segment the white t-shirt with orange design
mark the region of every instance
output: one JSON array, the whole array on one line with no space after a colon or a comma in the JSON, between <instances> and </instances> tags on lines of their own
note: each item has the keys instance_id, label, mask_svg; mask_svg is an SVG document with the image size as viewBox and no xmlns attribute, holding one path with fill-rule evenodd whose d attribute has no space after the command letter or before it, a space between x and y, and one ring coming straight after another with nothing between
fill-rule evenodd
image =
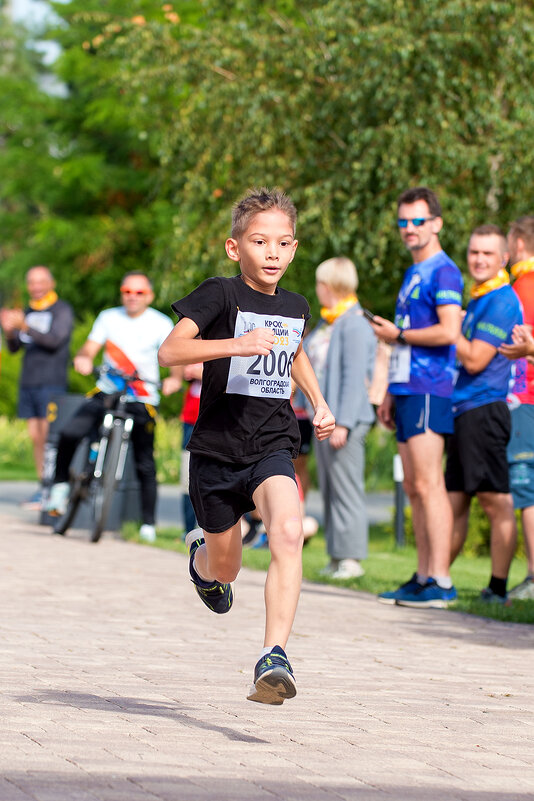
<instances>
[{"instance_id":1,"label":"white t-shirt with orange design","mask_svg":"<svg viewBox=\"0 0 534 801\"><path fill-rule=\"evenodd\" d=\"M140 316L130 317L122 306L105 310L99 314L88 337L92 341L104 346L103 364L130 373L136 371L140 378L129 392L130 400L155 405L159 404L159 393L157 389L159 381L158 349L173 328L173 323L169 317L152 308L147 308ZM120 381L114 381L112 377L107 375L100 378L97 384L98 388L106 394L110 394L122 388Z\"/></svg>"}]
</instances>

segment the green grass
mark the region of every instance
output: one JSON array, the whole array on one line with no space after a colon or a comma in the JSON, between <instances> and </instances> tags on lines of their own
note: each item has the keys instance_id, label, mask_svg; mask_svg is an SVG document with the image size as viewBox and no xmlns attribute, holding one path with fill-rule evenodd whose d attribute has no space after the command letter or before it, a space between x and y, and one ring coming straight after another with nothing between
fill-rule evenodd
<instances>
[{"instance_id":1,"label":"green grass","mask_svg":"<svg viewBox=\"0 0 534 801\"><path fill-rule=\"evenodd\" d=\"M369 555L364 564L366 572L362 578L337 581L318 575L327 562L324 538L320 533L307 543L303 551L303 574L306 579L317 583L330 584L375 594L396 588L398 584L412 575L416 561L416 554L414 546L396 547L391 525L373 525L370 532ZM452 577L459 594L459 600L448 608L455 610L509 622L534 624L534 601L515 602L509 607L493 604L487 605L477 599L481 589L487 585L490 574L490 558L485 556L470 557L460 556L452 567ZM182 540L183 532L175 528L159 530L155 546L186 553L186 549ZM243 552L243 566L258 570L266 570L269 564L270 556L268 549L251 550L246 548ZM526 571L525 560L515 559L510 574L509 586L513 586L524 578ZM133 524L125 524L123 534L128 540L138 540L137 527Z\"/></svg>"}]
</instances>

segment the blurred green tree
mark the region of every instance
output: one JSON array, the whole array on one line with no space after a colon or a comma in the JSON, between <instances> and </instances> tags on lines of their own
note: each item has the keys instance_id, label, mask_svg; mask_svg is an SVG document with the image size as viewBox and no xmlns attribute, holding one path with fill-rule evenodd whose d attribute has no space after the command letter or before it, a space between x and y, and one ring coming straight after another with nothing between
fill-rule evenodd
<instances>
[{"instance_id":1,"label":"blurred green tree","mask_svg":"<svg viewBox=\"0 0 534 801\"><path fill-rule=\"evenodd\" d=\"M279 1L209 0L163 3L152 0L74 0L54 6L66 25L50 33L64 48L56 70L70 88L66 100L39 99L51 111L43 129L49 145L36 160L36 179L24 168L23 144L9 143L3 155L26 174L16 180L31 183L31 203L17 229L10 186L2 202L2 219L16 232L4 247L5 274L36 260L55 263L65 294L78 309L95 311L114 302L119 276L127 269L144 267L154 278L162 308L210 274L234 272L223 251L232 202L250 185L280 185L294 197L299 211L299 251L284 283L314 299L314 268L320 260L340 252L353 257L360 271L360 298L373 310L389 315L407 260L395 229L396 197L407 186L425 183L438 191L444 207L443 246L462 267L469 229L483 221L506 223L533 208L533 160L534 86L532 80L534 4L479 0L379 0ZM33 126L28 118L18 133L21 143Z\"/></svg>"}]
</instances>

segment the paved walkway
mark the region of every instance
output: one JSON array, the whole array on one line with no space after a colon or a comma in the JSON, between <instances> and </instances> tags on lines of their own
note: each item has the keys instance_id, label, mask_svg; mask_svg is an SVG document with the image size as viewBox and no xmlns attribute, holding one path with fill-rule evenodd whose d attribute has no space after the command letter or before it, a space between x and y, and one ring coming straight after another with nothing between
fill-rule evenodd
<instances>
[{"instance_id":1,"label":"paved walkway","mask_svg":"<svg viewBox=\"0 0 534 801\"><path fill-rule=\"evenodd\" d=\"M244 570L236 583L236 608L219 618L200 604L186 576L186 557L108 537L91 546L76 533L63 540L22 517L0 515L0 659L1 681L0 744L0 801L341 801L430 801L530 801L534 796L534 627L502 624L456 613L404 609L379 605L373 597L333 587L305 585L289 650L298 683L298 696L281 707L266 707L244 700L260 646L263 623L262 574Z\"/></svg>"}]
</instances>

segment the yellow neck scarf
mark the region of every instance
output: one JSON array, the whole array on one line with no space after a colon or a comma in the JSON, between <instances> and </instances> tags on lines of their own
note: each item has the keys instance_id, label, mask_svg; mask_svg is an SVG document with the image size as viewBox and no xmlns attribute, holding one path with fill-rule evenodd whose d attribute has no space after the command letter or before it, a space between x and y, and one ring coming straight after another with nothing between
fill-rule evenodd
<instances>
[{"instance_id":1,"label":"yellow neck scarf","mask_svg":"<svg viewBox=\"0 0 534 801\"><path fill-rule=\"evenodd\" d=\"M511 273L515 279L519 278L523 275L528 273L534 270L534 256L525 260L520 261L514 264L511 268Z\"/></svg>"},{"instance_id":2,"label":"yellow neck scarf","mask_svg":"<svg viewBox=\"0 0 534 801\"><path fill-rule=\"evenodd\" d=\"M30 300L29 305L31 309L40 311L48 308L58 301L58 296L56 292L52 290L53 291L48 292L44 297L38 300Z\"/></svg>"},{"instance_id":3,"label":"yellow neck scarf","mask_svg":"<svg viewBox=\"0 0 534 801\"><path fill-rule=\"evenodd\" d=\"M341 300L332 308L326 307L322 307L320 312L321 316L327 323L332 324L340 316L357 303L357 294L352 294Z\"/></svg>"},{"instance_id":4,"label":"yellow neck scarf","mask_svg":"<svg viewBox=\"0 0 534 801\"><path fill-rule=\"evenodd\" d=\"M510 279L506 270L503 267L496 276L478 285L473 285L470 292L471 298L479 298L492 291L510 283Z\"/></svg>"}]
</instances>

